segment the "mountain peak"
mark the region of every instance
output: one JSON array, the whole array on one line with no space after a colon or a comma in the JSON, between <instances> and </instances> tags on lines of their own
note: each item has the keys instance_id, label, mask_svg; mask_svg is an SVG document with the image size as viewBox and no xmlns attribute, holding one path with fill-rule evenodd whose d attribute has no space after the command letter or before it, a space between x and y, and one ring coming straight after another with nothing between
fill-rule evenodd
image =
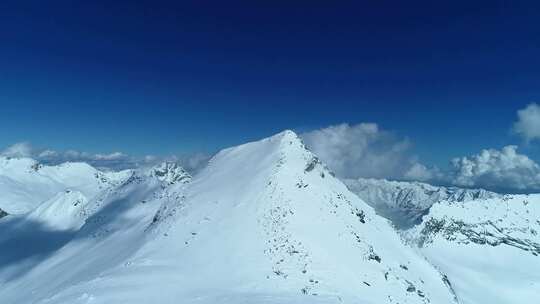
<instances>
[{"instance_id":1,"label":"mountain peak","mask_svg":"<svg viewBox=\"0 0 540 304\"><path fill-rule=\"evenodd\" d=\"M269 141L273 142L277 142L286 143L290 145L300 146L303 148L305 148L301 139L294 131L288 129L258 141L252 142L252 143Z\"/></svg>"},{"instance_id":2,"label":"mountain peak","mask_svg":"<svg viewBox=\"0 0 540 304\"><path fill-rule=\"evenodd\" d=\"M373 210L352 193L337 179L333 177L315 155L308 151L294 132L285 131L268 138L223 150L214 157L207 168L200 172L176 199L172 197L161 207L151 224L161 237L146 245L143 252L151 252L155 263L164 263L179 274L172 274L184 290L171 289L163 292L176 293L175 298L189 297L200 292L200 286L219 286L236 297L248 297L244 285L266 297L280 290L291 296L281 302L300 302L311 301L301 297L311 296L315 299L326 298L336 294L346 302L360 302L357 294L361 292L366 302L381 303L386 300L386 293L392 289L392 298L399 302L424 303L427 299L441 303L450 303L449 294L438 273L403 244L388 222L374 214ZM178 275L196 270L197 278ZM205 303L218 302L218 298L209 296ZM398 265L408 265L415 273L403 269Z\"/></svg>"},{"instance_id":3,"label":"mountain peak","mask_svg":"<svg viewBox=\"0 0 540 304\"><path fill-rule=\"evenodd\" d=\"M170 161L165 161L158 165L153 167L150 171L150 175L156 178L161 181L166 183L170 185L178 183L187 183L191 181L191 175L182 167L176 162Z\"/></svg>"},{"instance_id":4,"label":"mountain peak","mask_svg":"<svg viewBox=\"0 0 540 304\"><path fill-rule=\"evenodd\" d=\"M144 303L155 301L162 303L188 302L192 303L243 302L296 303L387 303L389 298L394 303L452 303L452 296L439 272L404 244L390 225L329 172L316 156L307 149L295 133L287 130L268 138L223 150L214 156L208 166L196 175L193 181L179 187L162 188L160 183L132 183L105 193L103 197L84 197L77 193L61 193L39 209L39 215L48 217L48 226L76 231L76 238L59 250L55 250L37 266L0 290L0 297L11 302L33 302L37 299L51 299L50 303L70 303L90 299L95 303L127 302ZM166 162L151 169L150 174L165 182L186 181L185 171L175 162ZM80 217L81 211L87 214L85 206L96 206L90 217ZM51 277L54 273L54 284L42 284ZM18 286L23 286L34 293L23 293ZM129 286L129 288L111 288L111 286ZM72 278L81 279L75 286Z\"/></svg>"},{"instance_id":5,"label":"mountain peak","mask_svg":"<svg viewBox=\"0 0 540 304\"><path fill-rule=\"evenodd\" d=\"M284 139L291 139L289 140L299 139L298 135L293 131L289 129L287 129L282 131L273 136L277 137L281 137Z\"/></svg>"}]
</instances>

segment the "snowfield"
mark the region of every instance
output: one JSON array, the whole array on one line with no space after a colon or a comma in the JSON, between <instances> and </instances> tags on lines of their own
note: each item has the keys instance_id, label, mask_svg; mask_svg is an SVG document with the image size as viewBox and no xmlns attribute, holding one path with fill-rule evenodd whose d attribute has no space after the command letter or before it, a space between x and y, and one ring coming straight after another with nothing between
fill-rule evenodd
<instances>
[{"instance_id":1,"label":"snowfield","mask_svg":"<svg viewBox=\"0 0 540 304\"><path fill-rule=\"evenodd\" d=\"M495 196L477 201L473 194L469 200L419 202L410 196L410 205L398 205L403 209L421 206L424 217L416 227L398 233L390 221L376 213L372 207L383 203L393 205L385 197L395 198L396 187L370 188L380 201L367 203L353 193L319 161L293 132L285 131L272 137L220 151L210 162L207 167L193 177L175 163L165 163L149 170L133 170L116 173L103 173L80 164L68 164L55 167L43 167L28 159L3 159L0 174L7 182L0 182L0 193L7 193L0 207L10 214L0 219L0 303L34 303L38 304L89 303L381 303L530 303L530 299L539 298L538 235L531 232L540 230L538 197L528 196L526 205L520 196Z\"/></svg>"}]
</instances>

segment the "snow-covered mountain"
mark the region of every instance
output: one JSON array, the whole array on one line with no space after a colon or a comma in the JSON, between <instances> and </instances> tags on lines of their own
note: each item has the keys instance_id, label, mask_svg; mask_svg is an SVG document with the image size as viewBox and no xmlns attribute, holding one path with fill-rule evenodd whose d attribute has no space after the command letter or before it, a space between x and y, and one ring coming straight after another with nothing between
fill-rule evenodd
<instances>
[{"instance_id":1,"label":"snow-covered mountain","mask_svg":"<svg viewBox=\"0 0 540 304\"><path fill-rule=\"evenodd\" d=\"M150 169L150 175L157 178L159 180L169 184L170 185L177 183L187 183L191 181L191 175L185 170L179 164L175 162L171 162L167 161L160 164Z\"/></svg>"},{"instance_id":2,"label":"snow-covered mountain","mask_svg":"<svg viewBox=\"0 0 540 304\"><path fill-rule=\"evenodd\" d=\"M79 193L85 200L94 198L102 192L118 186L133 175L146 175L159 180L166 184L185 183L191 180L191 175L175 162L164 162L149 169L127 170L116 172L103 172L85 163L77 163L69 162L54 166L44 165L30 158L9 158L0 156L0 205L0 209L9 214L26 214L45 202L51 200L65 192Z\"/></svg>"},{"instance_id":3,"label":"snow-covered mountain","mask_svg":"<svg viewBox=\"0 0 540 304\"><path fill-rule=\"evenodd\" d=\"M0 299L5 303L317 303L456 303L449 280L413 249L405 245L387 220L377 215L373 209L352 193L322 165L293 132L287 131L269 138L221 151L190 182L168 183L144 174L135 174L93 197L81 195L82 191L75 190L58 194L29 214L6 217L0 221L0 253Z\"/></svg>"},{"instance_id":4,"label":"snow-covered mountain","mask_svg":"<svg viewBox=\"0 0 540 304\"><path fill-rule=\"evenodd\" d=\"M433 186L425 183L417 182L408 182L390 181L382 179L361 179L347 179L343 181L352 192L356 194L376 210L378 214L391 220L398 229L406 229L420 223L424 215L428 213L431 206L440 201L457 202L461 202L473 200L482 200L493 198L502 197L501 195L481 189L467 189L455 187L449 187Z\"/></svg>"},{"instance_id":5,"label":"snow-covered mountain","mask_svg":"<svg viewBox=\"0 0 540 304\"><path fill-rule=\"evenodd\" d=\"M540 298L540 194L532 195L508 195L482 200L473 200L460 202L452 201L444 201L434 204L424 218L421 224L404 233L412 244L419 246L421 252L425 257L452 280L453 288L461 303L493 303L497 304L516 303L532 303Z\"/></svg>"},{"instance_id":6,"label":"snow-covered mountain","mask_svg":"<svg viewBox=\"0 0 540 304\"><path fill-rule=\"evenodd\" d=\"M34 209L41 203L53 197L59 193L69 189L81 192L86 198L91 198L101 191L119 184L131 174L130 170L118 172L102 172L85 163L73 163L69 162L56 166L51 166L43 165L34 160L27 158L11 158L0 156L0 209L10 214L24 214Z\"/></svg>"},{"instance_id":7,"label":"snow-covered mountain","mask_svg":"<svg viewBox=\"0 0 540 304\"><path fill-rule=\"evenodd\" d=\"M209 163L207 167L192 177L178 163L164 163L149 169L104 173L85 164L69 163L58 166L42 166L29 159L0 159L0 208L11 215L0 214L0 303L181 303L435 303L439 304L528 303L540 297L540 195L501 195L482 190L436 187L427 184L370 180L338 180L303 144L294 132L286 131L272 137L221 151Z\"/></svg>"}]
</instances>

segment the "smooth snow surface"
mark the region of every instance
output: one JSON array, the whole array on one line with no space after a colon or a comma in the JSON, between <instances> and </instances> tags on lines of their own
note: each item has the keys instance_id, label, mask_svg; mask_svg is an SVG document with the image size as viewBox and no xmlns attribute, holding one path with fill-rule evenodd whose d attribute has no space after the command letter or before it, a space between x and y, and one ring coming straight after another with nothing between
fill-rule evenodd
<instances>
[{"instance_id":1,"label":"smooth snow surface","mask_svg":"<svg viewBox=\"0 0 540 304\"><path fill-rule=\"evenodd\" d=\"M301 303L455 303L455 298L443 275L411 248L403 244L387 220L375 214L374 210L346 188L344 184L332 176L313 154L307 151L294 132L286 131L270 138L224 150L216 155L207 167L188 182L171 183L146 174L135 173L115 186L91 195L72 185L70 192L54 193L45 203L26 215L8 216L0 220L0 261L0 303L29 303Z\"/></svg>"}]
</instances>

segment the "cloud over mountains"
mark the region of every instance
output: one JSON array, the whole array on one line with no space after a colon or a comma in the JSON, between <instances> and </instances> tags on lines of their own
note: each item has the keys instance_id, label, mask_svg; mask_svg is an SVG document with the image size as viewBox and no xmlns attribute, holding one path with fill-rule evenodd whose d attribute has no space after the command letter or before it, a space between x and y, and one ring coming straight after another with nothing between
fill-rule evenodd
<instances>
[{"instance_id":1,"label":"cloud over mountains","mask_svg":"<svg viewBox=\"0 0 540 304\"><path fill-rule=\"evenodd\" d=\"M426 165L415 155L413 143L408 138L398 136L394 132L383 129L377 123L367 123L351 124L343 123L306 132L300 134L307 146L325 162L341 178L382 178L394 180L421 181L436 184L476 188L484 188L489 190L505 192L531 192L540 191L540 165L526 155L518 153L518 145L508 145L499 149L487 148L474 155L460 156L450 160L447 168ZM204 167L210 158L208 153L198 153L185 156L160 156L150 155L138 157L121 152L103 153L91 153L72 150L58 151L47 149L37 149L27 142L19 142L1 150L0 155L10 157L30 157L44 163L55 164L66 162L86 162L96 167L114 170L150 166L166 160L178 162L187 170L193 173ZM517 111L517 118L511 129L516 134L523 138L527 144L540 138L540 106L533 103Z\"/></svg>"},{"instance_id":2,"label":"cloud over mountains","mask_svg":"<svg viewBox=\"0 0 540 304\"><path fill-rule=\"evenodd\" d=\"M363 123L352 125L343 123L308 132L301 135L307 146L327 163L330 168L339 176L346 178L368 177L379 178L425 180L433 178L433 170L418 162L417 157L413 155L411 142L405 138L400 138L391 132L382 129L375 123Z\"/></svg>"},{"instance_id":3,"label":"cloud over mountains","mask_svg":"<svg viewBox=\"0 0 540 304\"><path fill-rule=\"evenodd\" d=\"M21 158L22 157L32 158L40 162L53 165L68 162L85 162L99 169L118 170L128 169L151 166L164 161L174 161L179 163L187 170L191 172L195 172L205 165L211 156L204 153L198 153L180 156L176 155L164 156L147 155L142 157L133 156L122 152L102 153L90 153L73 150L59 151L48 149L40 149L34 148L29 142L20 142L12 145L0 151L0 156Z\"/></svg>"},{"instance_id":4,"label":"cloud over mountains","mask_svg":"<svg viewBox=\"0 0 540 304\"><path fill-rule=\"evenodd\" d=\"M352 125L343 123L307 132L301 135L308 146L339 176L345 178L381 178L401 180L423 181L437 184L486 189L503 192L529 192L540 191L540 165L526 155L518 153L518 145L508 145L498 149L489 148L481 150L478 154L457 157L449 161L449 166L443 170L436 167L431 167L421 163L414 153L413 145L409 139L397 137L394 133L381 129L376 123L363 123ZM517 112L517 120L511 129L528 143L536 139L540 139L540 106L533 103Z\"/></svg>"},{"instance_id":5,"label":"cloud over mountains","mask_svg":"<svg viewBox=\"0 0 540 304\"><path fill-rule=\"evenodd\" d=\"M449 177L452 184L460 186L473 187L478 187L492 189L498 189L508 191L536 191L540 190L540 166L534 161L527 156L517 152L518 146L505 146L501 150L491 149L487 149L483 150L478 154L467 157L456 158L451 161L452 169Z\"/></svg>"}]
</instances>

